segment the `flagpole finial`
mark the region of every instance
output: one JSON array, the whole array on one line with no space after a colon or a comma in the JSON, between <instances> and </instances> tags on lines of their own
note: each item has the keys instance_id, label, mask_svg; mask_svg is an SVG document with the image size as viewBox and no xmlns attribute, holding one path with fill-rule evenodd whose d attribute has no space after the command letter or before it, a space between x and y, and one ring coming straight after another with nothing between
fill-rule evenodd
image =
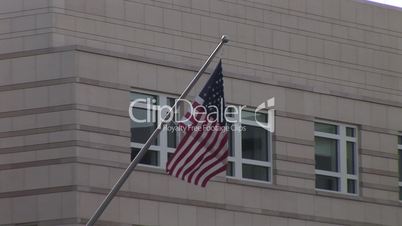
<instances>
[{"instance_id":1,"label":"flagpole finial","mask_svg":"<svg viewBox=\"0 0 402 226\"><path fill-rule=\"evenodd\" d=\"M229 41L229 39L227 35L222 35L221 39L223 43L228 43Z\"/></svg>"}]
</instances>

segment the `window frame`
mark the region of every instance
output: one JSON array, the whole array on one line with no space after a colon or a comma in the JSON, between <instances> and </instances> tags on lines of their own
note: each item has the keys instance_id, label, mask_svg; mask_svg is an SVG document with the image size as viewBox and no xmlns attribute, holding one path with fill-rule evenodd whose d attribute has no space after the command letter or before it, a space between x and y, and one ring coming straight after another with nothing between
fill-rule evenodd
<instances>
[{"instance_id":1,"label":"window frame","mask_svg":"<svg viewBox=\"0 0 402 226\"><path fill-rule=\"evenodd\" d=\"M157 137L158 141L157 145L152 144L149 148L150 151L157 151L159 156L158 162L158 166L147 164L139 163L139 165L148 167L156 169L160 169L165 170L166 165L169 153L174 153L176 148L172 148L168 146L168 132L166 129L162 129ZM129 93L137 93L156 96L158 99L158 105L163 106L168 104L168 98L176 99L179 96L170 95L162 93L154 92L146 90L131 89ZM133 142L132 143L130 139L130 148L137 148L141 149L144 144L142 143ZM156 111L156 115L157 119L156 124L158 126L160 122L159 119L161 114L165 113L165 111L163 112ZM134 107L138 108L146 109L146 104L140 103ZM180 139L180 133L176 133L176 145ZM130 96L130 103L133 101ZM130 137L132 136L130 132Z\"/></svg>"},{"instance_id":2,"label":"window frame","mask_svg":"<svg viewBox=\"0 0 402 226\"><path fill-rule=\"evenodd\" d=\"M314 187L316 191L330 192L339 194L340 193L354 196L358 196L360 192L359 179L359 160L358 131L358 127L354 125L335 122L323 120L314 120L314 137L320 137L325 138L334 139L338 141L338 163L337 161L338 168L338 172L327 171L315 169L315 175L328 176L338 178L338 191L328 190ZM347 174L347 142L354 142L354 166L355 174ZM337 134L321 132L315 130L315 123L322 123L337 126ZM348 179L354 180L356 184L355 187L357 193L348 193L347 189L348 187L347 183ZM354 137L347 136L347 128L354 128Z\"/></svg>"},{"instance_id":3,"label":"window frame","mask_svg":"<svg viewBox=\"0 0 402 226\"><path fill-rule=\"evenodd\" d=\"M272 146L273 148L272 139L272 134L267 129L267 146L268 152L267 156L269 161L264 161L249 159L242 158L242 133L240 129L242 125L258 127L261 128L261 126L254 121L242 119L240 124L240 114L236 114L235 117L227 117L232 120L236 122L230 124L234 125L235 131L231 133L232 135L232 143L231 147L235 150L232 150L234 156L228 156L228 162L234 163L234 176L226 175L227 178L236 179L246 181L268 184L272 184L273 178L272 155ZM243 164L258 166L267 167L269 171L268 177L269 181L255 179L245 178L243 176ZM254 109L247 108L243 108L240 110L249 111L254 111ZM268 114L266 114L268 121Z\"/></svg>"}]
</instances>

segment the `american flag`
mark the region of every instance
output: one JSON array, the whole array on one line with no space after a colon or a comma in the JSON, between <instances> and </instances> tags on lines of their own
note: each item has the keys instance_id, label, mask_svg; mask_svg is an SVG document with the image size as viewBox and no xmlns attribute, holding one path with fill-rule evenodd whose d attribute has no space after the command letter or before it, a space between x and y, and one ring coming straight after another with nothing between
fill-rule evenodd
<instances>
[{"instance_id":1,"label":"american flag","mask_svg":"<svg viewBox=\"0 0 402 226\"><path fill-rule=\"evenodd\" d=\"M222 66L220 61L213 73L200 93L192 103L192 111L187 111L184 117L186 119L179 123L184 132L182 138L173 155L167 163L166 169L167 173L190 183L204 187L212 177L222 172L226 171L228 152L228 134L225 126L226 122L224 118L224 96Z\"/></svg>"}]
</instances>

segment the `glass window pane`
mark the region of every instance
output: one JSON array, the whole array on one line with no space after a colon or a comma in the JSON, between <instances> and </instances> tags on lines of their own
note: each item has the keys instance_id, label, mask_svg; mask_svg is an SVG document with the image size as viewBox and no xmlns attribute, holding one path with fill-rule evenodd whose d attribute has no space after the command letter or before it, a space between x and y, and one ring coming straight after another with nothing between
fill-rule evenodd
<instances>
[{"instance_id":1,"label":"glass window pane","mask_svg":"<svg viewBox=\"0 0 402 226\"><path fill-rule=\"evenodd\" d=\"M350 174L355 174L355 143L353 142L347 142L347 173Z\"/></svg>"},{"instance_id":2,"label":"glass window pane","mask_svg":"<svg viewBox=\"0 0 402 226\"><path fill-rule=\"evenodd\" d=\"M148 152L143 157L140 162L140 163L150 165L158 166L159 164L159 152L150 150L148 150ZM140 149L138 148L131 148L131 161L133 160L135 156L139 153Z\"/></svg>"},{"instance_id":3,"label":"glass window pane","mask_svg":"<svg viewBox=\"0 0 402 226\"><path fill-rule=\"evenodd\" d=\"M167 104L172 107L174 104L176 99L174 98L172 98L168 97L167 100Z\"/></svg>"},{"instance_id":4,"label":"glass window pane","mask_svg":"<svg viewBox=\"0 0 402 226\"><path fill-rule=\"evenodd\" d=\"M170 105L168 106L173 107L174 104L176 100L177 99L173 98L167 97L167 105ZM173 120L177 119L181 119L180 114L179 108L175 109L172 110L174 110L174 114L176 114L178 114L174 116L176 117L173 117Z\"/></svg>"},{"instance_id":5,"label":"glass window pane","mask_svg":"<svg viewBox=\"0 0 402 226\"><path fill-rule=\"evenodd\" d=\"M346 130L346 135L349 137L355 137L355 129L353 128L347 127Z\"/></svg>"},{"instance_id":6,"label":"glass window pane","mask_svg":"<svg viewBox=\"0 0 402 226\"><path fill-rule=\"evenodd\" d=\"M146 122L136 122L132 120L131 121L131 142L144 143L145 143L157 126L156 122L148 122L147 117L147 110L145 109L137 108L133 108L133 114L136 119L141 120L146 120ZM157 143L156 139L153 144Z\"/></svg>"},{"instance_id":7,"label":"glass window pane","mask_svg":"<svg viewBox=\"0 0 402 226\"><path fill-rule=\"evenodd\" d=\"M242 170L243 178L253 179L258 180L269 181L269 170L271 170L267 167L252 165L247 164L243 164L242 166Z\"/></svg>"},{"instance_id":8,"label":"glass window pane","mask_svg":"<svg viewBox=\"0 0 402 226\"><path fill-rule=\"evenodd\" d=\"M228 162L227 166L226 175L229 176L235 176L235 174L234 163L232 162Z\"/></svg>"},{"instance_id":9,"label":"glass window pane","mask_svg":"<svg viewBox=\"0 0 402 226\"><path fill-rule=\"evenodd\" d=\"M348 179L347 182L347 192L349 193L356 194L356 181L354 180Z\"/></svg>"},{"instance_id":10,"label":"glass window pane","mask_svg":"<svg viewBox=\"0 0 402 226\"><path fill-rule=\"evenodd\" d=\"M242 157L248 159L258 160L263 161L269 161L268 156L268 131L260 127L251 126L242 124L246 127L244 131L242 131Z\"/></svg>"},{"instance_id":11,"label":"glass window pane","mask_svg":"<svg viewBox=\"0 0 402 226\"><path fill-rule=\"evenodd\" d=\"M402 200L402 187L399 187L399 200Z\"/></svg>"},{"instance_id":12,"label":"glass window pane","mask_svg":"<svg viewBox=\"0 0 402 226\"><path fill-rule=\"evenodd\" d=\"M141 93L135 92L131 92L130 95L131 101L142 99L140 100L142 101L138 103L147 103L145 102L149 100L149 103L152 103L154 105L158 105L159 103L158 97L156 95L152 95Z\"/></svg>"},{"instance_id":13,"label":"glass window pane","mask_svg":"<svg viewBox=\"0 0 402 226\"><path fill-rule=\"evenodd\" d=\"M338 126L324 123L315 123L315 131L320 132L336 134L338 134Z\"/></svg>"},{"instance_id":14,"label":"glass window pane","mask_svg":"<svg viewBox=\"0 0 402 226\"><path fill-rule=\"evenodd\" d=\"M398 139L398 144L402 145L402 136L399 136Z\"/></svg>"},{"instance_id":15,"label":"glass window pane","mask_svg":"<svg viewBox=\"0 0 402 226\"><path fill-rule=\"evenodd\" d=\"M176 127L175 123L171 122L167 125L166 130L167 128L167 141L168 147L172 148L176 148L177 144L177 136Z\"/></svg>"},{"instance_id":16,"label":"glass window pane","mask_svg":"<svg viewBox=\"0 0 402 226\"><path fill-rule=\"evenodd\" d=\"M261 113L256 113L253 111L249 111L243 110L241 113L242 119L248 120L251 121L255 121L256 119L260 122L267 122L267 114Z\"/></svg>"},{"instance_id":17,"label":"glass window pane","mask_svg":"<svg viewBox=\"0 0 402 226\"><path fill-rule=\"evenodd\" d=\"M174 153L168 152L167 155L167 159L168 161L173 157Z\"/></svg>"},{"instance_id":18,"label":"glass window pane","mask_svg":"<svg viewBox=\"0 0 402 226\"><path fill-rule=\"evenodd\" d=\"M399 181L401 181L402 183L402 150L397 151L399 152Z\"/></svg>"},{"instance_id":19,"label":"glass window pane","mask_svg":"<svg viewBox=\"0 0 402 226\"><path fill-rule=\"evenodd\" d=\"M234 156L234 143L233 145L234 140L233 137L234 133L231 128L232 128L233 124L229 123L227 123L228 129L228 144L229 152L229 156Z\"/></svg>"},{"instance_id":20,"label":"glass window pane","mask_svg":"<svg viewBox=\"0 0 402 226\"><path fill-rule=\"evenodd\" d=\"M315 168L321 170L331 171L338 172L338 141L334 139L325 138L321 137L315 137L315 161L316 165Z\"/></svg>"},{"instance_id":21,"label":"glass window pane","mask_svg":"<svg viewBox=\"0 0 402 226\"><path fill-rule=\"evenodd\" d=\"M167 126L167 137L168 147L172 148L176 148L177 146L177 134L178 132L176 130L177 127L175 123L174 122L170 122ZM174 98L169 98L168 96L167 101L167 103L171 108L174 104L176 99ZM175 119L173 116L173 120Z\"/></svg>"},{"instance_id":22,"label":"glass window pane","mask_svg":"<svg viewBox=\"0 0 402 226\"><path fill-rule=\"evenodd\" d=\"M326 176L320 175L316 175L316 188L321 189L336 191L340 190L339 189L338 183L339 179L335 177Z\"/></svg>"},{"instance_id":23,"label":"glass window pane","mask_svg":"<svg viewBox=\"0 0 402 226\"><path fill-rule=\"evenodd\" d=\"M235 106L231 105L227 105L225 111L226 117L234 117L238 114L239 108Z\"/></svg>"}]
</instances>

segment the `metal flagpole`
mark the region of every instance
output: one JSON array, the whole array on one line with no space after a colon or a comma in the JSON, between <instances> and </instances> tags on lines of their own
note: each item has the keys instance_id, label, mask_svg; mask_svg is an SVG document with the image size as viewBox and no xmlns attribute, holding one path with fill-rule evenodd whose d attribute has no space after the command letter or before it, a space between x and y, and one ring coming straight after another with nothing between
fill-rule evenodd
<instances>
[{"instance_id":1,"label":"metal flagpole","mask_svg":"<svg viewBox=\"0 0 402 226\"><path fill-rule=\"evenodd\" d=\"M166 121L172 112L180 102L179 101L185 98L204 72L212 60L223 45L229 41L228 37L225 35L223 35L220 42L205 62L192 80L188 85L172 107L167 113L164 118L148 139L144 145L136 156L131 162L124 172L110 191L101 204L89 220L86 226L93 226L97 220L101 215L117 193L128 178L131 173L146 153L154 140L159 134L163 127L167 123Z\"/></svg>"}]
</instances>

